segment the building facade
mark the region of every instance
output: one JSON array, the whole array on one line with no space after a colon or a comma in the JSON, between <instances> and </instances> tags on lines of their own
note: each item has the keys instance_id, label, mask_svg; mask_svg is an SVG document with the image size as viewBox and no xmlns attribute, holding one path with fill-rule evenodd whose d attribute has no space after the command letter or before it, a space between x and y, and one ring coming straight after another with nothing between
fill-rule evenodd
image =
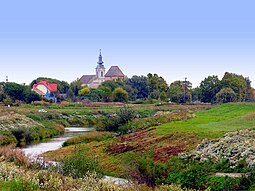
<instances>
[{"instance_id":1,"label":"building facade","mask_svg":"<svg viewBox=\"0 0 255 191\"><path fill-rule=\"evenodd\" d=\"M82 83L82 86L87 86L90 88L97 88L102 82L110 80L118 80L116 79L123 80L125 76L119 67L117 66L111 66L109 70L105 73L106 69L102 58L101 50L100 50L97 64L96 71L95 70L96 74L94 75L83 75L80 79Z\"/></svg>"}]
</instances>

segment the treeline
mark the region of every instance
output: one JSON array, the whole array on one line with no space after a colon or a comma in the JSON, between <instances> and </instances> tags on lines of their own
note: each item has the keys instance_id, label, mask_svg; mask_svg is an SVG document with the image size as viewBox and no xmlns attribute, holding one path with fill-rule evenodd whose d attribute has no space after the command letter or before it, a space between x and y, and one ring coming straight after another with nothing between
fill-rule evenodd
<instances>
[{"instance_id":1,"label":"treeline","mask_svg":"<svg viewBox=\"0 0 255 191\"><path fill-rule=\"evenodd\" d=\"M209 103L245 102L249 102L254 101L255 91L251 86L251 82L248 77L244 77L241 75L226 72L221 80L216 75L209 76L202 80L199 86L195 88L192 88L192 83L186 80L182 81L178 80L173 82L169 86L164 78L155 74L150 73L146 76L134 76L123 80L105 81L97 88L84 87L79 79L74 81L69 84L64 81L60 81L56 79L46 78L41 77L33 80L29 86L22 85L14 83L5 83L0 86L0 102L4 102L6 104L20 101L28 103L44 99L31 90L33 84L37 83L41 80L48 80L49 82L58 84L58 90L55 94L59 102L64 100L73 101L89 100L96 102L125 102L144 103L148 102L151 103L159 101L163 102L184 103L198 102Z\"/></svg>"},{"instance_id":2,"label":"treeline","mask_svg":"<svg viewBox=\"0 0 255 191\"><path fill-rule=\"evenodd\" d=\"M82 99L87 99L93 101L102 101L106 102L111 101L118 101L122 102L133 101L140 102L149 101L151 102L159 100L164 102L183 103L199 102L208 103L216 103L239 102L248 102L255 101L255 91L251 86L251 82L248 77L244 77L241 75L226 72L221 80L215 75L206 77L197 88L192 88L192 83L186 80L182 81L178 80L173 82L168 86L164 78L155 74L149 74L146 76L133 76L132 78L128 78L123 81L108 81L104 82L96 89L91 89L87 87L75 86L77 89L73 92L74 88L70 88L68 98L74 99L78 97ZM76 85L80 82L76 81L74 82ZM74 87L72 83L70 87Z\"/></svg>"}]
</instances>

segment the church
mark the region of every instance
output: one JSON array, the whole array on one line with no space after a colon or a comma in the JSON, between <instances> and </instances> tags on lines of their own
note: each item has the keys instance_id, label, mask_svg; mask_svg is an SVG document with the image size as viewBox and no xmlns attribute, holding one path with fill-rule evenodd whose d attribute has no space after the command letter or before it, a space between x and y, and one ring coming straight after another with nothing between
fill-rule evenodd
<instances>
[{"instance_id":1,"label":"church","mask_svg":"<svg viewBox=\"0 0 255 191\"><path fill-rule=\"evenodd\" d=\"M82 86L87 86L90 88L97 88L102 82L110 80L116 80L118 79L123 81L125 76L119 67L117 66L111 66L109 70L105 73L106 69L104 66L104 63L102 57L101 50L100 50L98 59L97 66L95 70L96 74L94 75L83 75L80 79L82 83Z\"/></svg>"}]
</instances>

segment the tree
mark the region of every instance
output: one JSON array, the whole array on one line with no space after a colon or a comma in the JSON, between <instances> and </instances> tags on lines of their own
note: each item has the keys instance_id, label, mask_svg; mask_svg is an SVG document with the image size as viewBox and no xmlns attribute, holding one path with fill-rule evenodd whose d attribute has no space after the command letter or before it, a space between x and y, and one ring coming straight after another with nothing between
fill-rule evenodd
<instances>
[{"instance_id":1,"label":"tree","mask_svg":"<svg viewBox=\"0 0 255 191\"><path fill-rule=\"evenodd\" d=\"M83 89L82 88L82 84L81 80L77 78L77 80L76 80L72 82L71 81L70 87L72 91L74 94L74 96L78 96L79 92L79 90Z\"/></svg>"},{"instance_id":2,"label":"tree","mask_svg":"<svg viewBox=\"0 0 255 191\"><path fill-rule=\"evenodd\" d=\"M13 101L8 95L7 97L3 99L3 103L6 105L10 105L14 102Z\"/></svg>"},{"instance_id":3,"label":"tree","mask_svg":"<svg viewBox=\"0 0 255 191\"><path fill-rule=\"evenodd\" d=\"M7 82L9 83L5 83L3 87L4 92L10 97L14 100L18 100L23 101L25 100L25 87L26 86L22 85L12 82Z\"/></svg>"},{"instance_id":4,"label":"tree","mask_svg":"<svg viewBox=\"0 0 255 191\"><path fill-rule=\"evenodd\" d=\"M113 92L112 94L113 98L113 101L118 102L127 102L128 100L128 93L126 91L119 87L120 88L116 88Z\"/></svg>"},{"instance_id":5,"label":"tree","mask_svg":"<svg viewBox=\"0 0 255 191\"><path fill-rule=\"evenodd\" d=\"M68 91L67 90L67 95L66 95L68 99L72 100L73 102L75 100L75 96L74 93L70 87Z\"/></svg>"},{"instance_id":6,"label":"tree","mask_svg":"<svg viewBox=\"0 0 255 191\"><path fill-rule=\"evenodd\" d=\"M160 100L163 101L168 101L168 98L166 92L162 91L160 94Z\"/></svg>"},{"instance_id":7,"label":"tree","mask_svg":"<svg viewBox=\"0 0 255 191\"><path fill-rule=\"evenodd\" d=\"M149 95L153 92L158 90L159 89L158 82L159 84L158 79L158 75L156 74L152 75L150 72L147 76L148 78L148 85Z\"/></svg>"},{"instance_id":8,"label":"tree","mask_svg":"<svg viewBox=\"0 0 255 191\"><path fill-rule=\"evenodd\" d=\"M218 103L225 103L232 102L236 101L237 96L235 92L230 88L222 88L220 92L216 94L216 99Z\"/></svg>"},{"instance_id":9,"label":"tree","mask_svg":"<svg viewBox=\"0 0 255 191\"><path fill-rule=\"evenodd\" d=\"M216 94L221 90L221 82L218 78L218 76L212 75L214 76L209 76L203 80L200 84L200 91L201 101L206 103L211 102L213 102L215 99Z\"/></svg>"},{"instance_id":10,"label":"tree","mask_svg":"<svg viewBox=\"0 0 255 191\"><path fill-rule=\"evenodd\" d=\"M135 89L130 85L126 84L124 88L125 91L127 91L129 99L129 100L134 101L136 100L137 96L137 90Z\"/></svg>"},{"instance_id":11,"label":"tree","mask_svg":"<svg viewBox=\"0 0 255 191\"><path fill-rule=\"evenodd\" d=\"M113 91L117 88L119 87L123 88L124 87L124 83L122 81L114 80L109 80L104 82L98 87L106 87L110 88L111 91Z\"/></svg>"},{"instance_id":12,"label":"tree","mask_svg":"<svg viewBox=\"0 0 255 191\"><path fill-rule=\"evenodd\" d=\"M253 88L251 86L251 82L249 78L250 77L246 77L245 79L246 83L245 96L244 100L245 102L249 102L254 101L253 90Z\"/></svg>"},{"instance_id":13,"label":"tree","mask_svg":"<svg viewBox=\"0 0 255 191\"><path fill-rule=\"evenodd\" d=\"M149 97L152 99L159 99L160 97L160 93L163 92L167 92L168 85L167 84L163 77L160 76L160 77L156 74L152 75L150 72L147 76L148 78L148 85Z\"/></svg>"},{"instance_id":14,"label":"tree","mask_svg":"<svg viewBox=\"0 0 255 191\"><path fill-rule=\"evenodd\" d=\"M239 101L244 101L245 99L246 86L246 82L245 78L241 75L233 74L235 73L229 73L227 71L222 79L222 88L230 88L235 92L236 96L236 101L241 102Z\"/></svg>"},{"instance_id":15,"label":"tree","mask_svg":"<svg viewBox=\"0 0 255 191\"><path fill-rule=\"evenodd\" d=\"M192 97L191 90L191 83L188 81L176 81L172 83L171 82L168 92L168 96L172 102L179 103L183 103L190 102Z\"/></svg>"},{"instance_id":16,"label":"tree","mask_svg":"<svg viewBox=\"0 0 255 191\"><path fill-rule=\"evenodd\" d=\"M88 99L95 102L98 102L103 100L103 97L104 91L100 89L90 89L90 93L88 95Z\"/></svg>"},{"instance_id":17,"label":"tree","mask_svg":"<svg viewBox=\"0 0 255 191\"><path fill-rule=\"evenodd\" d=\"M194 102L201 101L201 89L198 87L194 88L192 90L192 101Z\"/></svg>"},{"instance_id":18,"label":"tree","mask_svg":"<svg viewBox=\"0 0 255 191\"><path fill-rule=\"evenodd\" d=\"M0 91L0 102L4 101L2 100L4 99L8 96L2 91Z\"/></svg>"},{"instance_id":19,"label":"tree","mask_svg":"<svg viewBox=\"0 0 255 191\"><path fill-rule=\"evenodd\" d=\"M131 86L134 90L134 92L136 95L136 99L148 98L148 88L147 84L148 82L148 78L145 76L133 76L132 78L128 79L127 78L126 84Z\"/></svg>"},{"instance_id":20,"label":"tree","mask_svg":"<svg viewBox=\"0 0 255 191\"><path fill-rule=\"evenodd\" d=\"M26 103L30 103L35 101L39 101L43 99L42 98L40 95L33 91L30 91L26 93L25 103L26 101Z\"/></svg>"},{"instance_id":21,"label":"tree","mask_svg":"<svg viewBox=\"0 0 255 191\"><path fill-rule=\"evenodd\" d=\"M102 91L102 101L108 102L112 101L112 92L110 88L108 87L101 86L97 89L101 91Z\"/></svg>"},{"instance_id":22,"label":"tree","mask_svg":"<svg viewBox=\"0 0 255 191\"><path fill-rule=\"evenodd\" d=\"M79 93L78 93L80 97L82 97L88 95L90 93L90 89L87 87L83 87L80 91L79 89Z\"/></svg>"}]
</instances>

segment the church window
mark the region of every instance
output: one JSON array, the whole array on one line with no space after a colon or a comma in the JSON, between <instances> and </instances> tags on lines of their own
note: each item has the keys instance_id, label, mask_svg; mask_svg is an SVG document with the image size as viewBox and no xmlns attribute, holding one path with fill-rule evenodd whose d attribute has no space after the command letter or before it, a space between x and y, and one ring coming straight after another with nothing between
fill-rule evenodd
<instances>
[{"instance_id":1,"label":"church window","mask_svg":"<svg viewBox=\"0 0 255 191\"><path fill-rule=\"evenodd\" d=\"M101 77L103 77L103 72L101 72Z\"/></svg>"}]
</instances>

